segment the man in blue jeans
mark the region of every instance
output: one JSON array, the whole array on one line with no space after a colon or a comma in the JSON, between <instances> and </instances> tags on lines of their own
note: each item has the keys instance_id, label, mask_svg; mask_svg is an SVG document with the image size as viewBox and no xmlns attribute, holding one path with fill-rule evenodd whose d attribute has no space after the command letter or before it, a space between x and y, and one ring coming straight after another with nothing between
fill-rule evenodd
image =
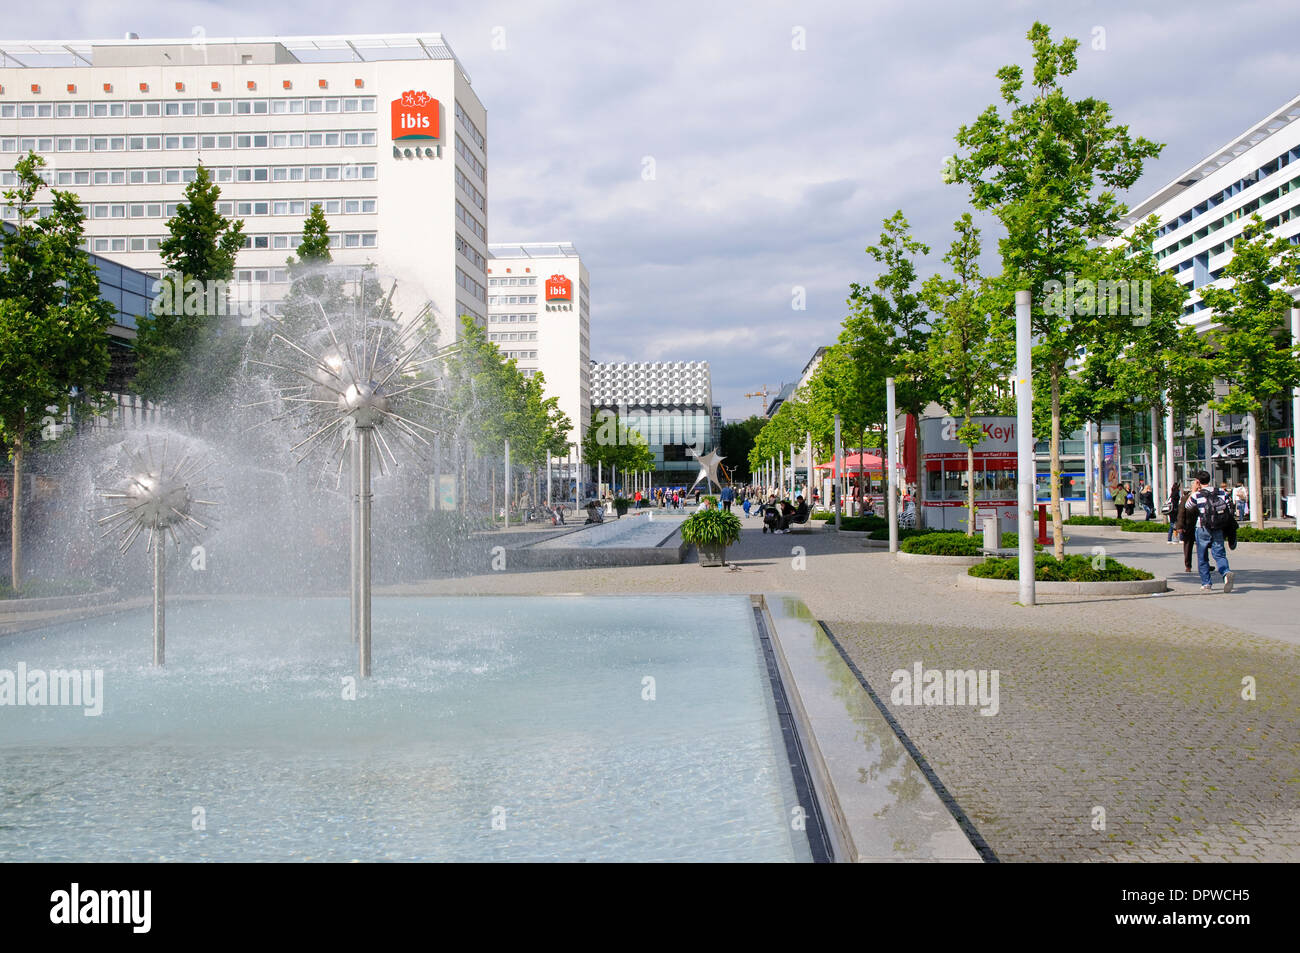
<instances>
[{"instance_id":1,"label":"man in blue jeans","mask_svg":"<svg viewBox=\"0 0 1300 953\"><path fill-rule=\"evenodd\" d=\"M1228 494L1213 487L1210 474L1205 470L1195 474L1186 509L1196 509L1199 514L1195 532L1198 566L1202 592L1212 592L1210 558L1212 553L1218 572L1224 577L1223 592L1228 593L1232 591L1234 575L1230 569L1225 550L1225 532L1224 519L1232 521L1232 502Z\"/></svg>"}]
</instances>

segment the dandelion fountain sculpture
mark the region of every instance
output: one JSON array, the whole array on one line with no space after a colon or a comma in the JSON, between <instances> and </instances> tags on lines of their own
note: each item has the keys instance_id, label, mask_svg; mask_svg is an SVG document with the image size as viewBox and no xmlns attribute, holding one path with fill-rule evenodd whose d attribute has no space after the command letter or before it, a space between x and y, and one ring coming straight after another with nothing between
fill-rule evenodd
<instances>
[{"instance_id":1,"label":"dandelion fountain sculpture","mask_svg":"<svg viewBox=\"0 0 1300 953\"><path fill-rule=\"evenodd\" d=\"M256 361L291 377L279 389L279 399L291 408L282 416L291 416L310 434L291 449L300 464L322 447L330 447L330 459L337 457L336 482L341 481L344 461L351 461L352 494L351 595L353 640L358 646L360 676L370 677L372 665L371 593L372 547L371 543L372 457L376 457L382 474L397 463L393 443L423 457L433 446L423 434L436 435L438 430L414 418L444 409L420 396L440 385L437 377L419 377L452 349L433 346L427 306L411 321L403 324L400 315L388 316L395 282L374 316L362 306L331 315L317 302L322 326L296 340L279 330L271 338L282 354L281 362Z\"/></svg>"},{"instance_id":2,"label":"dandelion fountain sculpture","mask_svg":"<svg viewBox=\"0 0 1300 953\"><path fill-rule=\"evenodd\" d=\"M119 503L122 508L98 521L99 525L108 527L103 536L120 531L119 552L124 556L144 530L148 530L146 551L153 554L153 591L154 666L163 666L165 659L165 543L168 535L179 550L182 536L197 541L200 532L210 527L192 514L194 506L216 506L216 501L197 499L194 494L207 485L205 481L197 479L208 466L197 453L185 453L168 468L168 441L163 440L159 458L155 463L152 442L146 436L144 452L131 453L130 473L120 490L103 494L104 499Z\"/></svg>"}]
</instances>

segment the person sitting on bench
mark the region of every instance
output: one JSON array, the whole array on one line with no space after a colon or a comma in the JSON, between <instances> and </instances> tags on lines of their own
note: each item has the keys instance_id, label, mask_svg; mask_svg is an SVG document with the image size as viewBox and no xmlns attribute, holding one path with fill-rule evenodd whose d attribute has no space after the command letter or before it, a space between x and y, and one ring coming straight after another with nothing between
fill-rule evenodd
<instances>
[{"instance_id":1,"label":"person sitting on bench","mask_svg":"<svg viewBox=\"0 0 1300 953\"><path fill-rule=\"evenodd\" d=\"M598 501L594 500L585 505L588 515L585 524L598 523L603 523L604 508Z\"/></svg>"}]
</instances>

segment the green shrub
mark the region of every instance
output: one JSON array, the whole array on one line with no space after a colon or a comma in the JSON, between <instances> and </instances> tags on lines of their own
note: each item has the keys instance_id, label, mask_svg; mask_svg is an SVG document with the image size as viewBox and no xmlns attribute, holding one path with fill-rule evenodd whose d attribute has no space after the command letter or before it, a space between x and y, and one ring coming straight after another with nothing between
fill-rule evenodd
<instances>
[{"instance_id":1,"label":"green shrub","mask_svg":"<svg viewBox=\"0 0 1300 953\"><path fill-rule=\"evenodd\" d=\"M1123 565L1114 559L1105 559L1105 569L1093 568L1091 557L1077 554L1067 556L1059 562L1050 554L1043 553L1035 557L1035 580L1042 582L1057 582L1137 581L1155 578L1151 573ZM1019 580L1019 560L1014 558L990 558L983 563L970 568L969 575L981 578Z\"/></svg>"},{"instance_id":2,"label":"green shrub","mask_svg":"<svg viewBox=\"0 0 1300 953\"><path fill-rule=\"evenodd\" d=\"M1300 530L1276 527L1262 530L1247 526L1242 526L1237 529L1237 538L1239 542L1281 543L1286 542L1300 543Z\"/></svg>"},{"instance_id":3,"label":"green shrub","mask_svg":"<svg viewBox=\"0 0 1300 953\"><path fill-rule=\"evenodd\" d=\"M874 516L852 517L841 516L841 529L846 531L867 532L882 528L887 529L888 523L885 518Z\"/></svg>"},{"instance_id":4,"label":"green shrub","mask_svg":"<svg viewBox=\"0 0 1300 953\"><path fill-rule=\"evenodd\" d=\"M1088 526L1117 526L1121 524L1121 520L1117 518L1104 517L1098 516L1074 515L1063 521L1065 525Z\"/></svg>"},{"instance_id":5,"label":"green shrub","mask_svg":"<svg viewBox=\"0 0 1300 953\"><path fill-rule=\"evenodd\" d=\"M1120 522L1120 527L1123 531L1145 533L1167 533L1168 527L1167 522L1159 520L1144 521L1129 520L1125 519Z\"/></svg>"},{"instance_id":6,"label":"green shrub","mask_svg":"<svg viewBox=\"0 0 1300 953\"><path fill-rule=\"evenodd\" d=\"M917 536L940 532L940 530L932 529L900 528L898 532L898 536L900 540L906 539ZM868 537L873 540L887 540L889 537L888 524L873 529Z\"/></svg>"},{"instance_id":7,"label":"green shrub","mask_svg":"<svg viewBox=\"0 0 1300 953\"><path fill-rule=\"evenodd\" d=\"M1019 540L1018 533L1013 531L1003 532L1000 541L1000 548L1009 549L1017 549L1019 545ZM1035 551L1040 552L1044 551L1044 547L1041 543L1035 542L1034 547Z\"/></svg>"},{"instance_id":8,"label":"green shrub","mask_svg":"<svg viewBox=\"0 0 1300 953\"><path fill-rule=\"evenodd\" d=\"M924 533L909 538L902 542L900 547L903 552L920 555L971 556L979 556L982 548L981 540L974 537L968 537L964 533L947 531Z\"/></svg>"},{"instance_id":9,"label":"green shrub","mask_svg":"<svg viewBox=\"0 0 1300 953\"><path fill-rule=\"evenodd\" d=\"M834 514L832 511L818 510L811 513L810 519L815 520L834 520Z\"/></svg>"},{"instance_id":10,"label":"green shrub","mask_svg":"<svg viewBox=\"0 0 1300 953\"><path fill-rule=\"evenodd\" d=\"M684 520L681 526L681 533L683 541L689 544L716 546L727 546L736 542L740 537L742 526L740 519L732 512L715 508L702 508Z\"/></svg>"}]
</instances>

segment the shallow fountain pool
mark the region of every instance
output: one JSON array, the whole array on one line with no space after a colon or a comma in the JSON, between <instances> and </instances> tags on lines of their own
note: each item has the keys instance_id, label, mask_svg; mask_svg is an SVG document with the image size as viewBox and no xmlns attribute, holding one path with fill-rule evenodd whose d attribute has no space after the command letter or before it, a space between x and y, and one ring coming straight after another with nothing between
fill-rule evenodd
<instances>
[{"instance_id":1,"label":"shallow fountain pool","mask_svg":"<svg viewBox=\"0 0 1300 953\"><path fill-rule=\"evenodd\" d=\"M356 667L345 599L246 599L175 603L169 609L166 669L152 669L149 612L122 613L0 638L0 671L103 670L103 714L87 717L79 707L0 706L0 860L351 860L794 861L811 859L805 834L790 828L797 801L749 600L744 597L553 597L386 598L374 600L374 678L356 684L356 700L345 698Z\"/></svg>"}]
</instances>

